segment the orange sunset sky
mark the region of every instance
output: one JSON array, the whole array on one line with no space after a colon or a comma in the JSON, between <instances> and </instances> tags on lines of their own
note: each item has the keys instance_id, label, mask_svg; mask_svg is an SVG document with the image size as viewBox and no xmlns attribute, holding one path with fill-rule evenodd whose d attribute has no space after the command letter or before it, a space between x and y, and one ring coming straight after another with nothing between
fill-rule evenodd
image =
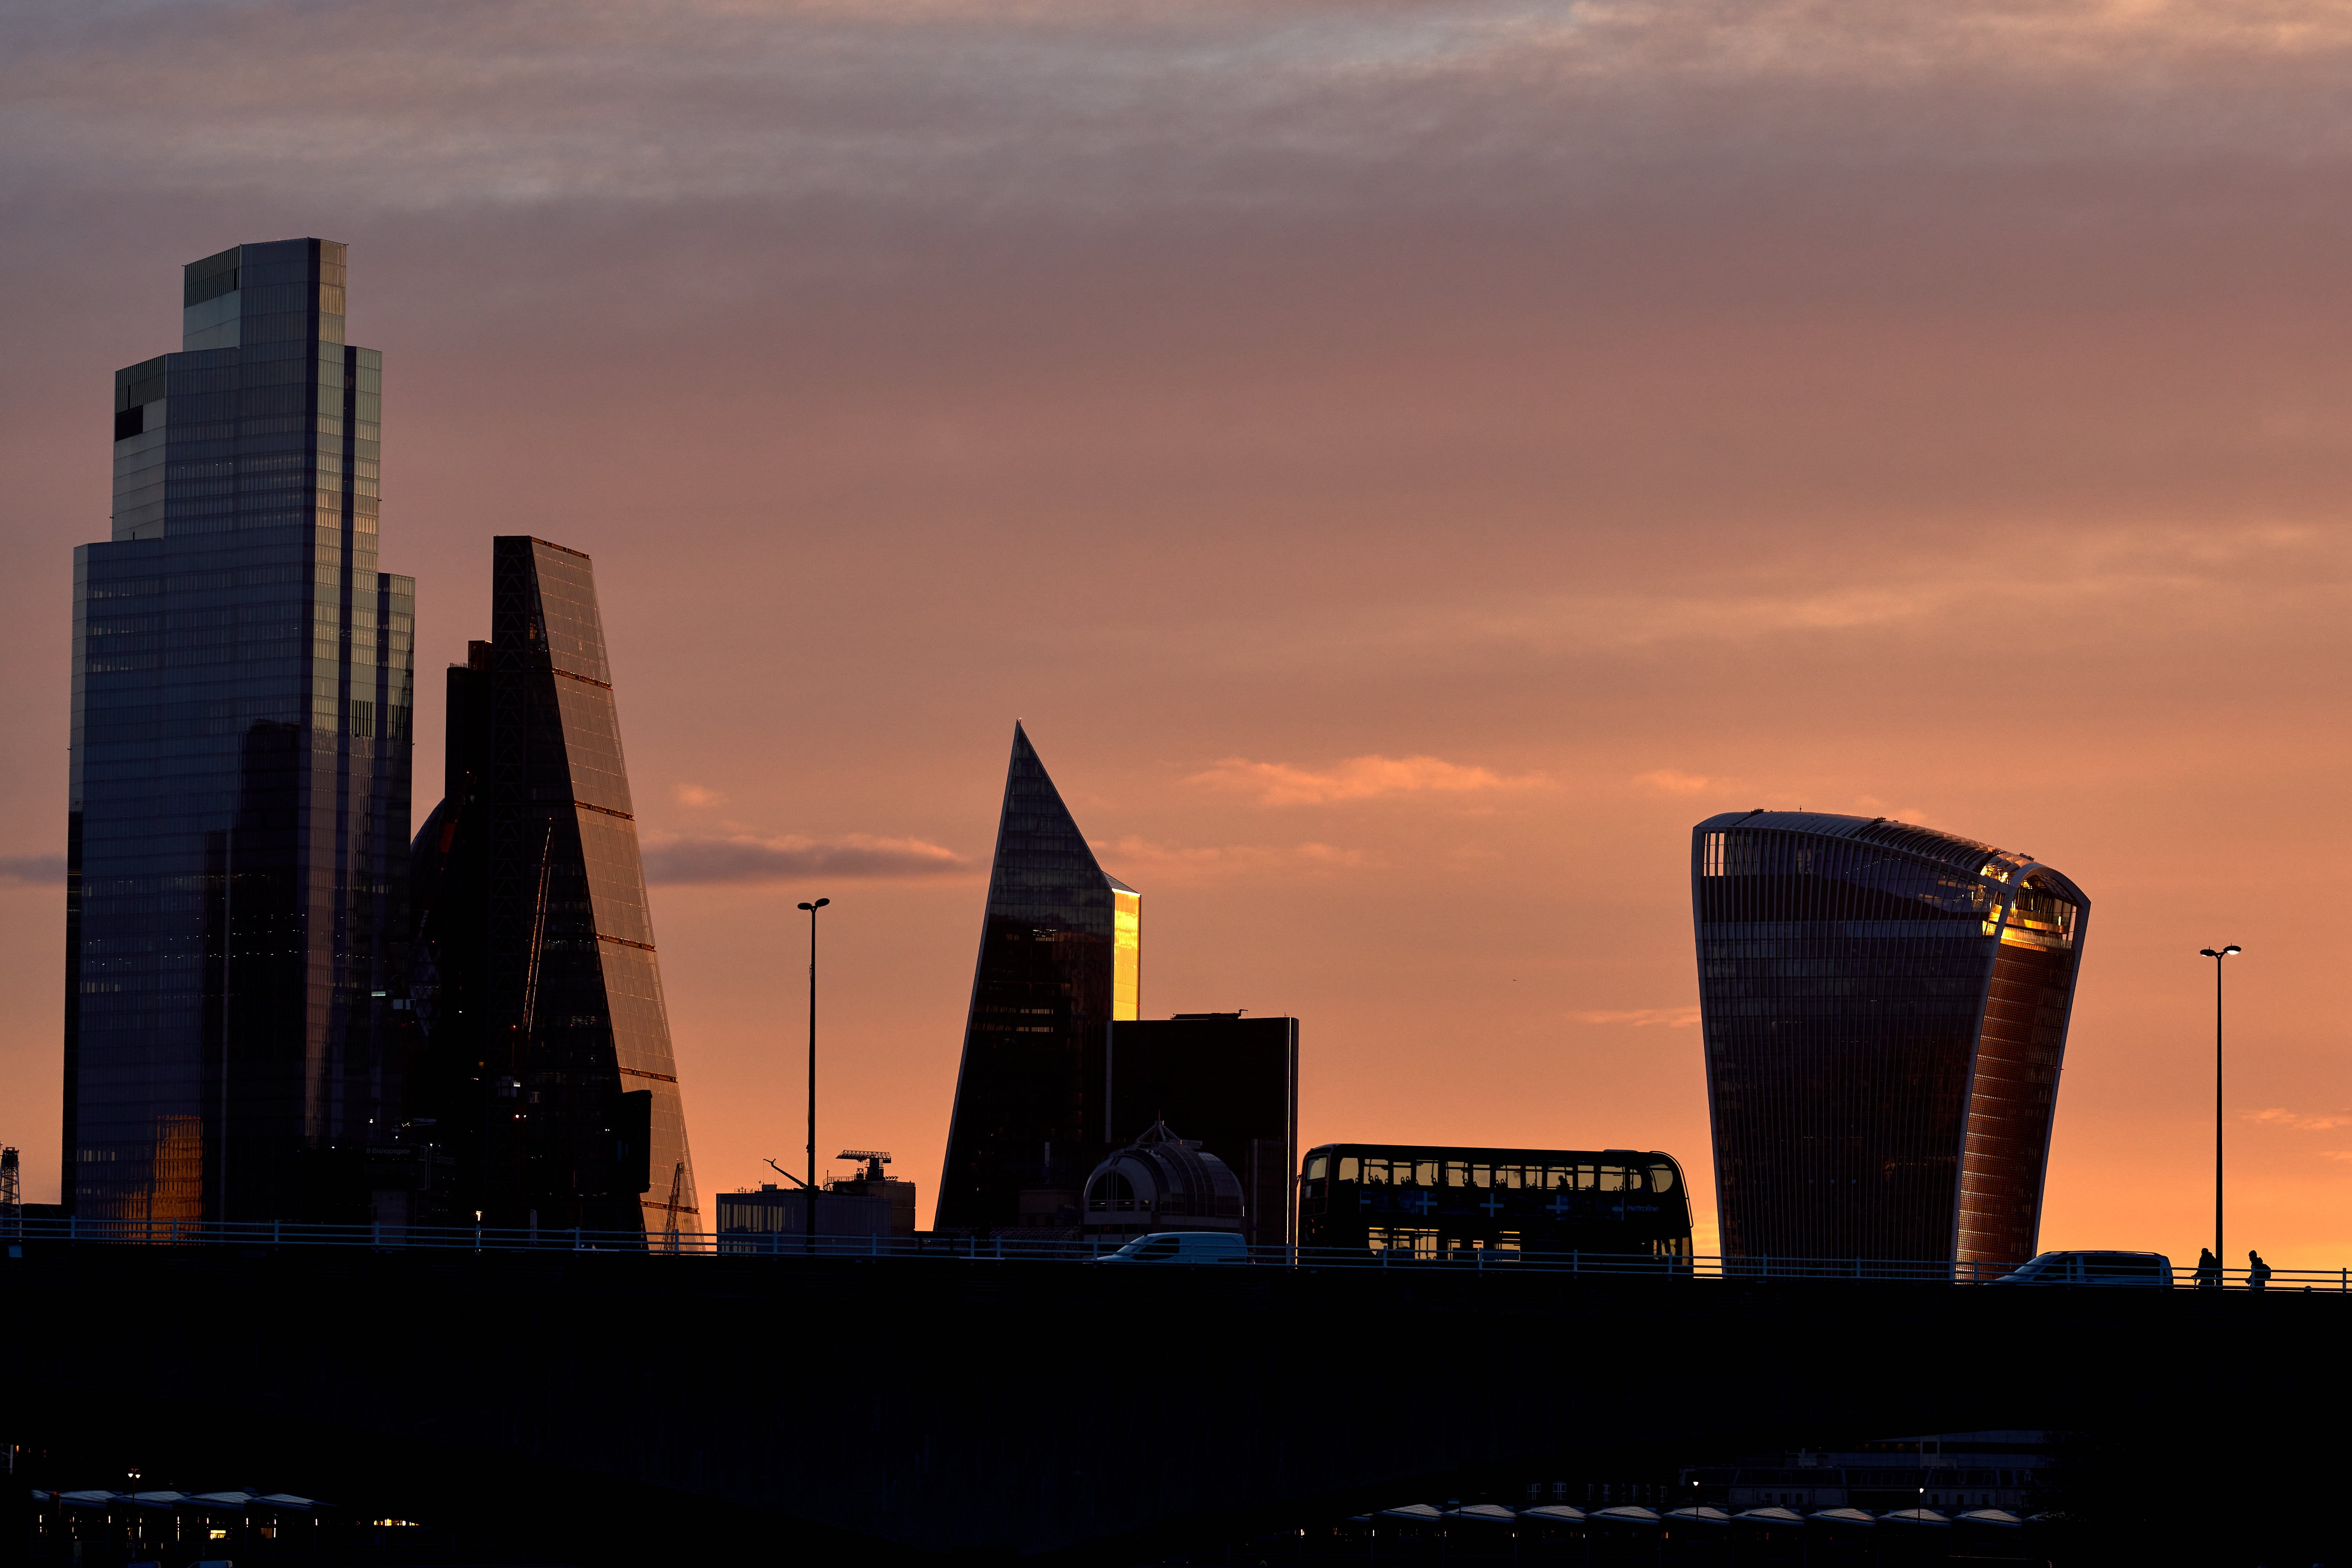
<instances>
[{"instance_id":1,"label":"orange sunset sky","mask_svg":"<svg viewBox=\"0 0 2352 1568\"><path fill-rule=\"evenodd\" d=\"M314 234L351 244L350 341L384 352L383 566L418 578L418 821L439 792L442 668L486 630L490 535L533 532L595 557L700 1188L751 1185L801 1147L803 899L827 895L820 1111L824 1148L884 1147L934 1197L1011 726L1021 717L1107 868L1142 890L1145 1013L1243 1007L1302 1018L1303 1137L1667 1149L1699 1183L1702 1251L1716 1240L1685 869L1694 821L1756 805L1889 815L2040 855L2094 900L2050 1172L2042 1244L2196 1251L2211 1223L2211 973L2198 948L2232 941L2231 1239L2282 1266L2352 1266L2352 1076L2346 1057L2345 620L2352 561L2352 10L2324 4L1129 3L1125 0L134 5L26 0L0 19L0 248L7 280L0 458L0 1137L24 1150L28 1200L57 1196L71 549L108 535L110 373L178 344L179 266L236 242Z\"/></svg>"}]
</instances>

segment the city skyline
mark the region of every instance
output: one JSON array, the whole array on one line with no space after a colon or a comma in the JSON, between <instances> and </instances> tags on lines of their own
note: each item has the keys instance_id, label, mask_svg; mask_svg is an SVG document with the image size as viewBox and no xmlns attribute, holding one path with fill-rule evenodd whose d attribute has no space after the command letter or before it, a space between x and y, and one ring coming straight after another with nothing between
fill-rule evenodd
<instances>
[{"instance_id":1,"label":"city skyline","mask_svg":"<svg viewBox=\"0 0 2352 1568\"><path fill-rule=\"evenodd\" d=\"M1554 26L1493 5L1433 15L1049 6L895 16L693 7L591 37L553 14L412 27L341 10L115 14L36 7L1 65L29 132L7 147L17 340L0 425L5 821L0 1078L33 1199L57 1196L70 547L108 534L104 376L171 345L177 266L253 236L333 234L360 259L352 336L393 358L392 510L427 667L464 658L495 536L532 532L593 553L629 713L635 802L703 1184L750 1183L800 1145L799 957L775 946L793 901L825 895L819 1136L883 1149L935 1192L1008 724L1024 715L1105 863L1153 899L1150 1008L1301 1017L1300 1139L1678 1150L1711 1215L1696 978L1681 876L1693 821L1759 806L1895 818L2045 854L2097 900L2052 1150L2042 1242L2195 1252L2211 1220L2211 965L2196 950L2230 942L2230 1237L2282 1264L2352 1255L2352 1079L2331 993L2342 747L2331 721L2352 563L2336 100L2352 42L2333 22L2262 33L2195 11L2091 15L2033 5L1995 25L1861 6L1740 18L1642 6ZM441 694L420 697L417 767L440 765Z\"/></svg>"}]
</instances>

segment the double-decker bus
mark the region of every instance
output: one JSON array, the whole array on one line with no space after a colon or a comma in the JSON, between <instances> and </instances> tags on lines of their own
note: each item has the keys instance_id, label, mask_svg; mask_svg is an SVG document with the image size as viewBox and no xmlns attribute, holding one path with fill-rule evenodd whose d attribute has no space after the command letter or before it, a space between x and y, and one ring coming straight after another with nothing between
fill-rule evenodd
<instances>
[{"instance_id":1,"label":"double-decker bus","mask_svg":"<svg viewBox=\"0 0 2352 1568\"><path fill-rule=\"evenodd\" d=\"M1342 1143L1316 1147L1304 1157L1300 1194L1300 1239L1303 1247L1402 1250L1430 1259L1483 1249L1523 1253L1585 1253L1685 1258L1691 1251L1691 1220L1686 1184L1677 1161L1660 1152L1545 1150Z\"/></svg>"}]
</instances>

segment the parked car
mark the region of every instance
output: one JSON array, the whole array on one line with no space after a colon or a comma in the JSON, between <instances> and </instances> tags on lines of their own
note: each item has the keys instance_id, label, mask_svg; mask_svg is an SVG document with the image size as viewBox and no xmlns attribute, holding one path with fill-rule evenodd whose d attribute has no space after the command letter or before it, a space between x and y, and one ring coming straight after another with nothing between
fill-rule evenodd
<instances>
[{"instance_id":1,"label":"parked car","mask_svg":"<svg viewBox=\"0 0 2352 1568\"><path fill-rule=\"evenodd\" d=\"M1133 1240L1097 1261L1102 1264L1246 1264L1249 1260L1246 1247L1240 1235L1223 1232L1175 1232L1150 1234Z\"/></svg>"},{"instance_id":2,"label":"parked car","mask_svg":"<svg viewBox=\"0 0 2352 1568\"><path fill-rule=\"evenodd\" d=\"M2004 1285L2120 1287L2169 1289L2175 1283L2172 1265L2166 1255L2144 1252L2107 1251L2060 1251L2042 1254L1991 1283Z\"/></svg>"}]
</instances>

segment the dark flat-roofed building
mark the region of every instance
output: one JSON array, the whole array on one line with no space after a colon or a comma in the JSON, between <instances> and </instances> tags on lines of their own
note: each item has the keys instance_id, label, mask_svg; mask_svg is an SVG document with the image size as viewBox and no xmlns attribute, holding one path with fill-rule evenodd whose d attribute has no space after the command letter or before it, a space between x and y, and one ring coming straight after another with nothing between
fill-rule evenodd
<instances>
[{"instance_id":1,"label":"dark flat-roofed building","mask_svg":"<svg viewBox=\"0 0 2352 1568\"><path fill-rule=\"evenodd\" d=\"M2034 1256L2054 1104L2089 902L2074 883L2032 856L1882 818L1763 811L1712 816L1693 830L1692 881L1705 1048L1724 1254L2014 1263Z\"/></svg>"},{"instance_id":2,"label":"dark flat-roofed building","mask_svg":"<svg viewBox=\"0 0 2352 1568\"><path fill-rule=\"evenodd\" d=\"M1246 1017L1240 1013L1193 1013L1165 1019L1119 1021L1110 1025L1105 1047L1106 1116L1101 1131L1105 1147L1117 1147L1162 1121L1229 1167L1244 1189L1244 1235L1252 1247L1286 1245L1296 1239L1294 1185L1297 1165L1298 1020L1282 1016Z\"/></svg>"}]
</instances>

